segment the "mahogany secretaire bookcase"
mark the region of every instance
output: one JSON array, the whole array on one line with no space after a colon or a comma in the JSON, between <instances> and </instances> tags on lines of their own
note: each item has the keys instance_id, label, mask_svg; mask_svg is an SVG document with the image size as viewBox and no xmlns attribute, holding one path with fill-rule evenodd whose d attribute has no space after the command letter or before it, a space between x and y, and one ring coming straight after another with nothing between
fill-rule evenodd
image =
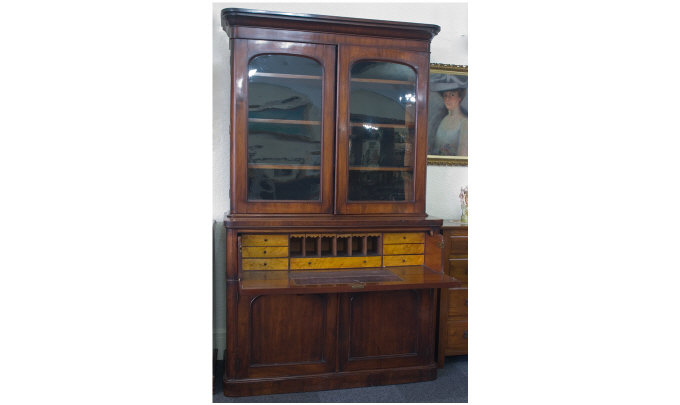
<instances>
[{"instance_id":1,"label":"mahogany secretaire bookcase","mask_svg":"<svg viewBox=\"0 0 680 405\"><path fill-rule=\"evenodd\" d=\"M441 220L426 217L425 210L427 104L430 42L440 27L432 25L233 9L222 10L222 24L229 37L231 54L230 193L231 208L224 221L227 234L227 350L225 354L225 395L238 396L401 383L434 379L444 331L439 325L442 289L459 285L458 281L443 273Z\"/></svg>"}]
</instances>

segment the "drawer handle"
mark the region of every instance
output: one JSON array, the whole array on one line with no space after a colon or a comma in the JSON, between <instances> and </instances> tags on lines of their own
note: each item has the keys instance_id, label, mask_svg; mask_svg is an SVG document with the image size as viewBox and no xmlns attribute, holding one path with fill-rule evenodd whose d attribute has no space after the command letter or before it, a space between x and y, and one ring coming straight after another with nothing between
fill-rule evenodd
<instances>
[{"instance_id":1,"label":"drawer handle","mask_svg":"<svg viewBox=\"0 0 680 405\"><path fill-rule=\"evenodd\" d=\"M406 260L404 259L402 259L402 262L406 262Z\"/></svg>"},{"instance_id":2,"label":"drawer handle","mask_svg":"<svg viewBox=\"0 0 680 405\"><path fill-rule=\"evenodd\" d=\"M310 261L306 264L310 265L313 263Z\"/></svg>"},{"instance_id":3,"label":"drawer handle","mask_svg":"<svg viewBox=\"0 0 680 405\"><path fill-rule=\"evenodd\" d=\"M468 338L468 331L466 330L463 334L463 338L466 339Z\"/></svg>"},{"instance_id":4,"label":"drawer handle","mask_svg":"<svg viewBox=\"0 0 680 405\"><path fill-rule=\"evenodd\" d=\"M265 250L264 249L263 254L266 254L268 252Z\"/></svg>"},{"instance_id":5,"label":"drawer handle","mask_svg":"<svg viewBox=\"0 0 680 405\"><path fill-rule=\"evenodd\" d=\"M404 241L406 238L406 236L403 236Z\"/></svg>"},{"instance_id":6,"label":"drawer handle","mask_svg":"<svg viewBox=\"0 0 680 405\"><path fill-rule=\"evenodd\" d=\"M269 240L265 238L264 241L265 242L267 242Z\"/></svg>"},{"instance_id":7,"label":"drawer handle","mask_svg":"<svg viewBox=\"0 0 680 405\"><path fill-rule=\"evenodd\" d=\"M265 262L264 261L263 266L266 266L268 264Z\"/></svg>"},{"instance_id":8,"label":"drawer handle","mask_svg":"<svg viewBox=\"0 0 680 405\"><path fill-rule=\"evenodd\" d=\"M352 284L351 287L353 289L363 289L365 287L365 283L354 283L356 284Z\"/></svg>"}]
</instances>

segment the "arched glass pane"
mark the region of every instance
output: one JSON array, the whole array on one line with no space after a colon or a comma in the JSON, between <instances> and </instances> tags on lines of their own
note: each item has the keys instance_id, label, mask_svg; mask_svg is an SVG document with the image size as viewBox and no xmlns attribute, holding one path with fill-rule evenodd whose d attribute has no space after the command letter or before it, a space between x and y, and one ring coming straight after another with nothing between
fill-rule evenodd
<instances>
[{"instance_id":1,"label":"arched glass pane","mask_svg":"<svg viewBox=\"0 0 680 405\"><path fill-rule=\"evenodd\" d=\"M315 60L300 56L269 54L253 57L248 68L248 200L320 200L322 81L322 66Z\"/></svg>"},{"instance_id":2,"label":"arched glass pane","mask_svg":"<svg viewBox=\"0 0 680 405\"><path fill-rule=\"evenodd\" d=\"M363 61L353 64L351 71L350 100L350 125L348 201L413 201L413 176L415 131L416 74L413 69L403 64L373 61Z\"/></svg>"}]
</instances>

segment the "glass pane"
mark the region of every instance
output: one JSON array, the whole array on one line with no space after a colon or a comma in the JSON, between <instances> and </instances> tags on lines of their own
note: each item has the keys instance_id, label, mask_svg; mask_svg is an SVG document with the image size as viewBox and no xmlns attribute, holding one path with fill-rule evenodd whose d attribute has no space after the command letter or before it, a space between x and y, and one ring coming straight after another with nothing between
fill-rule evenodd
<instances>
[{"instance_id":1,"label":"glass pane","mask_svg":"<svg viewBox=\"0 0 680 405\"><path fill-rule=\"evenodd\" d=\"M413 69L405 65L394 63L370 61L354 63L351 70L350 101L350 121L351 129L349 149L349 201L411 201L413 197L413 175L415 128L416 75Z\"/></svg>"},{"instance_id":2,"label":"glass pane","mask_svg":"<svg viewBox=\"0 0 680 405\"><path fill-rule=\"evenodd\" d=\"M412 191L413 187L412 172L408 171L368 171L350 170L348 199L352 201L408 201L413 200Z\"/></svg>"},{"instance_id":3,"label":"glass pane","mask_svg":"<svg viewBox=\"0 0 680 405\"><path fill-rule=\"evenodd\" d=\"M255 70L259 73L273 73L299 75L321 76L322 72L320 64L313 59L299 56L276 54L269 54L259 56L253 59L249 65L249 74L252 75L252 70Z\"/></svg>"},{"instance_id":4,"label":"glass pane","mask_svg":"<svg viewBox=\"0 0 680 405\"><path fill-rule=\"evenodd\" d=\"M270 169L250 168L248 171L248 196L249 200L320 200L320 170L282 169Z\"/></svg>"},{"instance_id":5,"label":"glass pane","mask_svg":"<svg viewBox=\"0 0 680 405\"><path fill-rule=\"evenodd\" d=\"M248 152L248 162L260 164L311 165L319 166L321 162L321 130L319 125L284 125L272 123L266 123L250 122L248 126L249 135Z\"/></svg>"},{"instance_id":6,"label":"glass pane","mask_svg":"<svg viewBox=\"0 0 680 405\"><path fill-rule=\"evenodd\" d=\"M262 55L252 59L248 68L248 200L320 200L321 133L322 101L322 67L317 61L304 57L288 55Z\"/></svg>"}]
</instances>

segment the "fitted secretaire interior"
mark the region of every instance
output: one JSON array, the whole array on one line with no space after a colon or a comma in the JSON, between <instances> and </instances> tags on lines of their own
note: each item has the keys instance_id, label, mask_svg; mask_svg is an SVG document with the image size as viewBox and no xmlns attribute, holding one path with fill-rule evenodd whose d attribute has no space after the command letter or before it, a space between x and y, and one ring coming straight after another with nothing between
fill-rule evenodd
<instances>
[{"instance_id":1,"label":"fitted secretaire interior","mask_svg":"<svg viewBox=\"0 0 680 405\"><path fill-rule=\"evenodd\" d=\"M429 42L440 28L433 25L231 9L222 12L223 27L231 39L231 210L224 219L227 232L227 353L224 379L226 396L328 389L435 379L439 352L441 289L460 284L443 273L441 221L425 215L425 184Z\"/></svg>"}]
</instances>

